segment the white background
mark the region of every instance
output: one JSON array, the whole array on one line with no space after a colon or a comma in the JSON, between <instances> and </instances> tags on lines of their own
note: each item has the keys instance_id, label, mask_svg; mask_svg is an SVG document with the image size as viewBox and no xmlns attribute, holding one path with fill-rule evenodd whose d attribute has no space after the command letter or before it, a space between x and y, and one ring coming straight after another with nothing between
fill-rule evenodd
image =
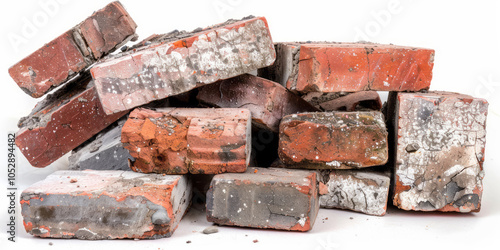
<instances>
[{"instance_id":1,"label":"white background","mask_svg":"<svg viewBox=\"0 0 500 250\"><path fill-rule=\"evenodd\" d=\"M7 158L7 131L17 132L16 123L21 116L26 116L38 101L25 94L8 75L8 68L46 43L86 18L95 10L102 8L109 1L71 1L41 0L37 1L6 1L2 2L1 27L1 104L0 143L1 147L0 188L6 191L0 191L0 249L17 249L21 248L52 249L112 247L143 249L172 249L178 247L196 249L213 246L224 249L286 247L290 249L350 249L373 248L421 249L456 248L498 249L500 217L500 169L497 154L500 149L498 128L500 124L500 38L500 6L493 1L408 1L400 0L360 1L271 1L227 0L183 1L143 1L122 0L123 4L138 25L137 32L141 39L155 33L165 33L174 29L189 30L222 22L229 18L240 18L251 14L267 18L274 41L338 41L349 42L361 40L436 49L431 89L454 91L485 98L490 102L487 131L484 189L481 212L476 214L434 213L403 212L391 207L383 218L346 211L321 209L312 232L303 233L223 227L218 234L204 235L199 232L209 224L201 211L194 209L185 217L172 237L167 239L134 241L129 240L101 241L60 240L35 238L25 233L22 223L18 218L16 243L7 242ZM17 179L18 195L23 189L58 169L64 169L68 161L64 158L44 169L33 169L18 150L18 174ZM52 3L49 8L43 3Z\"/></svg>"}]
</instances>

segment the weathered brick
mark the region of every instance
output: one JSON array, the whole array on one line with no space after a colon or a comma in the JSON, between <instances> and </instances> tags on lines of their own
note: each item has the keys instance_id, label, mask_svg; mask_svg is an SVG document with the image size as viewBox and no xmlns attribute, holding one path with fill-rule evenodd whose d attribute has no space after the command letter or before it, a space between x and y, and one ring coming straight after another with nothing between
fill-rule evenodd
<instances>
[{"instance_id":1,"label":"weathered brick","mask_svg":"<svg viewBox=\"0 0 500 250\"><path fill-rule=\"evenodd\" d=\"M156 174L143 174L130 171L119 171L115 170L103 171L89 170L85 171L58 171L50 175L44 180L36 183L22 192L20 200L22 209L23 223L27 232L33 235L46 238L74 238L94 240L132 238L153 238L170 237L187 210L191 199L191 184L187 176L164 176Z\"/></svg>"},{"instance_id":2,"label":"weathered brick","mask_svg":"<svg viewBox=\"0 0 500 250\"><path fill-rule=\"evenodd\" d=\"M319 190L320 196L319 200L321 208L335 208L346 209L373 215L381 216L386 214L390 182L390 171L383 172L375 171L368 169L361 170L322 170L322 179L319 184Z\"/></svg>"},{"instance_id":3,"label":"weathered brick","mask_svg":"<svg viewBox=\"0 0 500 250\"><path fill-rule=\"evenodd\" d=\"M128 160L134 160L134 158L130 155L128 150L124 148L121 139L121 130L126 120L125 118L121 118L117 123L112 125L100 132L95 136L77 148L73 150L69 158L69 169L80 170L90 169L97 170L131 170L128 164Z\"/></svg>"},{"instance_id":4,"label":"weathered brick","mask_svg":"<svg viewBox=\"0 0 500 250\"><path fill-rule=\"evenodd\" d=\"M311 230L316 218L319 209L317 185L317 173L312 171L266 168L249 168L246 172L241 174L227 173L214 176L209 190L207 194L207 221L223 225L231 225L244 227L267 228L283 230L304 231Z\"/></svg>"},{"instance_id":5,"label":"weathered brick","mask_svg":"<svg viewBox=\"0 0 500 250\"><path fill-rule=\"evenodd\" d=\"M163 35L156 35L146 42L144 47L137 48L113 58L109 58L95 65L91 70L92 75L95 80L99 95L106 113L112 113L133 108L155 100L186 92L199 86L240 75L272 64L276 56L266 19L262 17L250 17L242 20L234 20L204 29L198 29L190 33L176 31Z\"/></svg>"},{"instance_id":6,"label":"weathered brick","mask_svg":"<svg viewBox=\"0 0 500 250\"><path fill-rule=\"evenodd\" d=\"M486 133L485 129L488 104L486 100L461 94L445 92L430 92L428 93L399 93L394 100L395 106L394 124L395 132L395 167L394 204L404 210L434 211L479 212L481 204L483 170Z\"/></svg>"},{"instance_id":7,"label":"weathered brick","mask_svg":"<svg viewBox=\"0 0 500 250\"><path fill-rule=\"evenodd\" d=\"M379 94L375 91L359 91L361 92L348 93L340 92L331 93L311 92L303 96L302 98L321 110L328 111L343 111L378 110L382 110L382 103Z\"/></svg>"},{"instance_id":8,"label":"weathered brick","mask_svg":"<svg viewBox=\"0 0 500 250\"><path fill-rule=\"evenodd\" d=\"M89 66L105 55L111 52L131 39L135 37L135 31L137 26L123 7L120 2L116 1L95 12L81 23L66 32L42 47L10 68L9 73L14 80L27 94L37 98L42 96L47 92L83 71Z\"/></svg>"},{"instance_id":9,"label":"weathered brick","mask_svg":"<svg viewBox=\"0 0 500 250\"><path fill-rule=\"evenodd\" d=\"M16 134L16 144L29 162L35 167L44 167L48 165L75 148L127 113L122 112L111 115L106 115L103 111L92 80L87 79L80 82L74 82L67 85L46 97L43 101L39 102L29 116L21 118L18 125L20 129Z\"/></svg>"},{"instance_id":10,"label":"weathered brick","mask_svg":"<svg viewBox=\"0 0 500 250\"><path fill-rule=\"evenodd\" d=\"M365 112L359 111L355 112L329 112L305 113L285 116L280 123L279 146L278 151L281 161L291 167L321 169L346 169L367 167L386 164L388 156L387 133L382 113L377 111Z\"/></svg>"},{"instance_id":11,"label":"weathered brick","mask_svg":"<svg viewBox=\"0 0 500 250\"><path fill-rule=\"evenodd\" d=\"M389 91L416 91L429 88L432 77L432 72L434 57L434 50L419 48L368 43L303 43L293 42L289 43L276 43L277 60L272 66L259 71L260 76L280 83L291 90L303 93L312 92L353 92L366 90Z\"/></svg>"},{"instance_id":12,"label":"weathered brick","mask_svg":"<svg viewBox=\"0 0 500 250\"><path fill-rule=\"evenodd\" d=\"M122 140L124 147L130 151L131 156L137 159L129 165L135 171L147 173L184 174L189 172L195 174L216 174L226 172L244 172L250 159L251 137L251 121L250 112L246 109L237 109L169 108L153 110L138 108L131 113L122 130Z\"/></svg>"},{"instance_id":13,"label":"weathered brick","mask_svg":"<svg viewBox=\"0 0 500 250\"><path fill-rule=\"evenodd\" d=\"M252 119L255 125L268 129L274 132L278 132L280 119L286 115L298 113L320 111L313 107L308 103L279 84L265 79L248 74L245 74L240 76L221 81L199 88L197 99L203 103L211 106L227 108L245 108L249 109L252 115Z\"/></svg>"}]
</instances>

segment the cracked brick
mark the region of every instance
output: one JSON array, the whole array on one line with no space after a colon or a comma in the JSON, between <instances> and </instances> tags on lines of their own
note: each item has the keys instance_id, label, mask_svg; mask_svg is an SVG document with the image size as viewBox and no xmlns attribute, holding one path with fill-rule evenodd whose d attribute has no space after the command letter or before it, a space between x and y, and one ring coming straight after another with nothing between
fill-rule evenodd
<instances>
[{"instance_id":1,"label":"cracked brick","mask_svg":"<svg viewBox=\"0 0 500 250\"><path fill-rule=\"evenodd\" d=\"M191 183L187 176L164 176L156 174L144 174L127 171L110 170L106 171L86 170L88 171L58 171L48 176L45 180L35 183L22 192L20 199L24 226L27 232L33 235L44 238L74 238L90 240L116 239L131 238L137 239L170 237L176 228L188 208L191 198Z\"/></svg>"},{"instance_id":2,"label":"cracked brick","mask_svg":"<svg viewBox=\"0 0 500 250\"><path fill-rule=\"evenodd\" d=\"M333 169L344 169L361 168L386 164L388 157L387 133L382 113L377 111L357 111L355 112L328 112L306 113L285 116L280 124L278 155L282 162L292 168Z\"/></svg>"},{"instance_id":3,"label":"cracked brick","mask_svg":"<svg viewBox=\"0 0 500 250\"><path fill-rule=\"evenodd\" d=\"M432 72L434 57L434 50L419 48L369 43L331 43L289 42L289 43L276 43L277 60L272 66L259 70L259 76L278 82L294 92L306 93L311 92L353 92L366 90L387 91L415 91L428 89L432 78Z\"/></svg>"},{"instance_id":4,"label":"cracked brick","mask_svg":"<svg viewBox=\"0 0 500 250\"><path fill-rule=\"evenodd\" d=\"M297 231L308 231L312 229L319 209L316 172L312 171L268 168L250 168L244 173L236 174L230 173L215 175L207 195L207 220L216 224L246 227L263 228Z\"/></svg>"},{"instance_id":5,"label":"cracked brick","mask_svg":"<svg viewBox=\"0 0 500 250\"><path fill-rule=\"evenodd\" d=\"M80 170L90 169L97 170L126 170L131 171L127 161L135 159L130 155L128 150L124 148L121 139L121 130L126 120L124 117L115 124L111 125L83 144L72 151L69 157L69 169Z\"/></svg>"},{"instance_id":6,"label":"cracked brick","mask_svg":"<svg viewBox=\"0 0 500 250\"><path fill-rule=\"evenodd\" d=\"M207 105L212 106L226 108L244 108L249 109L252 115L253 124L258 127L268 129L274 132L278 132L279 128L279 123L283 116L298 113L320 111L313 107L308 103L279 84L266 79L247 74L235 77L199 88L197 98L201 102Z\"/></svg>"},{"instance_id":7,"label":"cracked brick","mask_svg":"<svg viewBox=\"0 0 500 250\"><path fill-rule=\"evenodd\" d=\"M18 125L20 129L16 134L16 144L20 150L33 167L45 167L72 150L127 113L122 112L111 115L106 115L102 108L92 80L86 79L80 81L69 83L62 88L49 95L42 101L37 104L29 116L21 118Z\"/></svg>"},{"instance_id":8,"label":"cracked brick","mask_svg":"<svg viewBox=\"0 0 500 250\"><path fill-rule=\"evenodd\" d=\"M484 154L486 133L485 129L488 105L486 100L456 93L444 92L430 92L428 93L392 93L390 102L394 107L395 112L392 120L395 137L395 179L393 203L398 207L405 210L432 211L479 212L481 204Z\"/></svg>"},{"instance_id":9,"label":"cracked brick","mask_svg":"<svg viewBox=\"0 0 500 250\"><path fill-rule=\"evenodd\" d=\"M387 208L390 180L391 180L389 171L384 172L376 171L369 169L363 169L361 170L322 170L322 175L325 175L325 179L320 181L319 186L320 198L319 196L320 207L325 208L333 208L346 209L368 214L380 216L385 215Z\"/></svg>"},{"instance_id":10,"label":"cracked brick","mask_svg":"<svg viewBox=\"0 0 500 250\"><path fill-rule=\"evenodd\" d=\"M101 58L130 40L136 37L135 32L137 26L123 7L120 2L116 1L95 12L89 17L79 24L43 46L10 68L9 73L22 90L33 97L37 98L42 96L47 92L74 77Z\"/></svg>"},{"instance_id":11,"label":"cracked brick","mask_svg":"<svg viewBox=\"0 0 500 250\"><path fill-rule=\"evenodd\" d=\"M250 159L251 139L251 121L250 112L246 109L234 109L230 108L214 109L190 108L169 108L153 110L138 108L131 113L122 130L122 141L125 147L136 160L129 163L132 170L145 173L185 174L189 172L195 174L216 174L226 172L245 172Z\"/></svg>"},{"instance_id":12,"label":"cracked brick","mask_svg":"<svg viewBox=\"0 0 500 250\"><path fill-rule=\"evenodd\" d=\"M274 61L276 56L266 19L262 17L250 17L240 20L230 20L225 23L203 29L198 29L190 33L182 31L176 31L163 35L154 35L140 46L115 57L111 57L100 62L91 69L92 75L96 82L97 89L106 113L112 113L133 108L152 101L174 95L184 93L197 87L250 72L257 69L271 65Z\"/></svg>"}]
</instances>

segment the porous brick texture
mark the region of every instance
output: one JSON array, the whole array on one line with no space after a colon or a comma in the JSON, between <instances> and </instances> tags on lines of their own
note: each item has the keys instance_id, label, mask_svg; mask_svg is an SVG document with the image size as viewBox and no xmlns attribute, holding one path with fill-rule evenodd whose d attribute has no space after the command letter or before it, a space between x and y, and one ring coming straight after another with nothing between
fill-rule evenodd
<instances>
[{"instance_id":1,"label":"porous brick texture","mask_svg":"<svg viewBox=\"0 0 500 250\"><path fill-rule=\"evenodd\" d=\"M221 174L214 176L207 194L207 221L222 225L231 225L244 227L265 228L298 231L307 231L311 230L316 218L319 209L317 183L317 175L314 171L267 168L255 168L251 167L244 173L237 174L231 173Z\"/></svg>"},{"instance_id":2,"label":"porous brick texture","mask_svg":"<svg viewBox=\"0 0 500 250\"><path fill-rule=\"evenodd\" d=\"M130 171L102 171L89 170L85 171L58 171L50 175L44 180L36 183L22 192L21 199L23 222L26 231L33 235L45 238L73 238L93 240L133 238L137 239L169 237L174 231L188 208L191 198L191 184L187 176L174 175L170 176L164 176L156 174L143 174Z\"/></svg>"},{"instance_id":3,"label":"porous brick texture","mask_svg":"<svg viewBox=\"0 0 500 250\"><path fill-rule=\"evenodd\" d=\"M366 90L387 91L417 91L429 88L432 77L432 72L434 57L434 50L428 49L409 47L368 43L326 43L290 42L276 44L277 57L276 62L272 66L259 71L260 76L280 83L295 92L305 93L310 92L353 92Z\"/></svg>"},{"instance_id":4,"label":"porous brick texture","mask_svg":"<svg viewBox=\"0 0 500 250\"><path fill-rule=\"evenodd\" d=\"M138 108L131 112L127 121L122 129L122 141L135 161L130 163L132 170L145 173L185 174L189 173L198 174L216 174L226 172L245 172L249 162L251 145L251 121L250 112L246 109L211 109L169 108L153 110Z\"/></svg>"},{"instance_id":5,"label":"porous brick texture","mask_svg":"<svg viewBox=\"0 0 500 250\"><path fill-rule=\"evenodd\" d=\"M483 168L486 132L485 130L488 104L486 100L456 93L442 92L430 92L428 93L400 93L396 96L394 122L395 126L395 166L394 205L405 210L434 211L479 212L483 188L482 181L484 175Z\"/></svg>"},{"instance_id":6,"label":"porous brick texture","mask_svg":"<svg viewBox=\"0 0 500 250\"><path fill-rule=\"evenodd\" d=\"M361 170L322 170L322 174L323 180L319 183L320 205L323 208L333 208L346 209L363 213L380 216L385 215L387 208L388 197L391 177L389 171L384 172L374 171L370 169L363 169Z\"/></svg>"},{"instance_id":7,"label":"porous brick texture","mask_svg":"<svg viewBox=\"0 0 500 250\"><path fill-rule=\"evenodd\" d=\"M72 150L127 113L122 112L111 115L105 114L103 110L91 79L70 83L52 94L47 96L43 101L39 102L29 116L21 118L18 125L20 129L16 134L16 144L20 150L33 167L45 167Z\"/></svg>"},{"instance_id":8,"label":"porous brick texture","mask_svg":"<svg viewBox=\"0 0 500 250\"><path fill-rule=\"evenodd\" d=\"M99 170L126 170L131 171L128 160L135 160L130 155L129 151L123 147L121 140L121 130L126 120L125 117L114 124L111 125L72 151L69 160L69 169L80 170L90 169Z\"/></svg>"},{"instance_id":9,"label":"porous brick texture","mask_svg":"<svg viewBox=\"0 0 500 250\"><path fill-rule=\"evenodd\" d=\"M279 129L279 123L283 116L298 113L320 111L313 107L308 103L279 84L266 79L248 74L245 74L240 76L221 81L199 88L197 99L202 103L211 106L226 108L246 108L250 110L254 124L277 133Z\"/></svg>"},{"instance_id":10,"label":"porous brick texture","mask_svg":"<svg viewBox=\"0 0 500 250\"><path fill-rule=\"evenodd\" d=\"M283 163L293 168L334 169L346 169L361 168L386 164L388 157L387 131L382 113L378 111L358 111L354 112L327 112L305 113L285 116L280 123L278 154Z\"/></svg>"},{"instance_id":11,"label":"porous brick texture","mask_svg":"<svg viewBox=\"0 0 500 250\"><path fill-rule=\"evenodd\" d=\"M94 66L91 70L92 75L95 80L99 95L106 113L112 113L133 108L151 101L186 92L199 86L211 83L253 71L257 69L271 65L274 61L276 56L266 19L262 17L251 17L241 20L233 20L211 27L196 30L190 33L176 31L163 35L154 36L143 44L149 44L103 61Z\"/></svg>"},{"instance_id":12,"label":"porous brick texture","mask_svg":"<svg viewBox=\"0 0 500 250\"><path fill-rule=\"evenodd\" d=\"M96 12L79 24L43 46L10 68L9 73L14 80L27 94L37 98L42 96L53 88L65 82L84 70L99 59L135 37L135 31L137 26L123 7L120 2L116 1L109 4Z\"/></svg>"}]
</instances>

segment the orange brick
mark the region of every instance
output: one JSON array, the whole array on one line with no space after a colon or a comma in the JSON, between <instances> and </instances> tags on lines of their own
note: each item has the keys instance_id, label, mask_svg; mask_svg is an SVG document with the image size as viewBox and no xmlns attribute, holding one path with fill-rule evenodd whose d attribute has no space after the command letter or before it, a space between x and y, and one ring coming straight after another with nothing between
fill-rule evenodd
<instances>
[{"instance_id":1,"label":"orange brick","mask_svg":"<svg viewBox=\"0 0 500 250\"><path fill-rule=\"evenodd\" d=\"M130 151L130 155L136 159L129 164L134 171L149 173L184 174L189 172L196 174L214 174L226 172L245 172L250 158L251 122L250 113L247 109L204 109L172 108L160 109L156 111L138 108L131 113L122 130L122 140L124 147Z\"/></svg>"},{"instance_id":2,"label":"orange brick","mask_svg":"<svg viewBox=\"0 0 500 250\"><path fill-rule=\"evenodd\" d=\"M274 65L258 72L260 76L279 82L291 90L303 93L312 92L353 92L366 90L387 91L417 91L429 88L431 82L434 57L434 50L419 48L368 43L278 43L276 47L277 53L277 59Z\"/></svg>"},{"instance_id":3,"label":"orange brick","mask_svg":"<svg viewBox=\"0 0 500 250\"><path fill-rule=\"evenodd\" d=\"M279 145L278 152L282 162L290 167L320 169L342 169L361 168L386 164L388 157L387 133L382 113L376 111L368 112L355 111L357 112L329 112L307 113L285 116L280 123Z\"/></svg>"}]
</instances>

